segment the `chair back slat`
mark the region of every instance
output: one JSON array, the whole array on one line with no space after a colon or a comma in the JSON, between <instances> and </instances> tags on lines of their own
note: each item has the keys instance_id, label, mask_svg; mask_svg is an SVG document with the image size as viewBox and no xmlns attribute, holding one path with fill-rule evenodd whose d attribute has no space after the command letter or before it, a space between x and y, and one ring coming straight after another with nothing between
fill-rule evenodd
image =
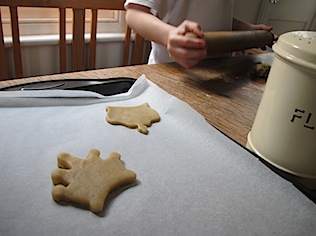
<instances>
[{"instance_id":1,"label":"chair back slat","mask_svg":"<svg viewBox=\"0 0 316 236\"><path fill-rule=\"evenodd\" d=\"M1 0L0 6L12 6L19 7L17 6L26 7L42 7L59 8L63 8L86 9L97 9L118 10L123 11L125 10L124 6L125 0Z\"/></svg>"},{"instance_id":2,"label":"chair back slat","mask_svg":"<svg viewBox=\"0 0 316 236\"><path fill-rule=\"evenodd\" d=\"M142 60L143 56L143 50L142 50L144 46L144 42L145 42L144 38L142 37L138 34L136 34L135 37L134 50L132 64L140 64Z\"/></svg>"},{"instance_id":3,"label":"chair back slat","mask_svg":"<svg viewBox=\"0 0 316 236\"><path fill-rule=\"evenodd\" d=\"M2 77L3 78L7 78L8 74L7 60L5 60L6 56L4 40L3 28L2 24L1 9L0 10L0 58L2 59L0 65L0 81Z\"/></svg>"},{"instance_id":4,"label":"chair back slat","mask_svg":"<svg viewBox=\"0 0 316 236\"><path fill-rule=\"evenodd\" d=\"M96 44L97 36L96 38L97 32L97 26L98 12L96 9L92 9L92 13L90 35L90 40L89 57L90 64L89 65L89 69L94 69L96 66Z\"/></svg>"},{"instance_id":5,"label":"chair back slat","mask_svg":"<svg viewBox=\"0 0 316 236\"><path fill-rule=\"evenodd\" d=\"M85 24L85 10L83 9L73 9L73 32L72 47L71 52L72 50L72 70L75 71L83 70L84 66L84 48L85 44L84 40Z\"/></svg>"},{"instance_id":6,"label":"chair back slat","mask_svg":"<svg viewBox=\"0 0 316 236\"><path fill-rule=\"evenodd\" d=\"M130 48L131 34L131 29L127 24L125 30L125 35L124 50L125 54L124 52L123 63L123 65L128 65L129 63Z\"/></svg>"},{"instance_id":7,"label":"chair back slat","mask_svg":"<svg viewBox=\"0 0 316 236\"><path fill-rule=\"evenodd\" d=\"M67 71L66 48L66 9L64 8L60 8L59 11L59 41L59 52L60 72L63 73Z\"/></svg>"},{"instance_id":8,"label":"chair back slat","mask_svg":"<svg viewBox=\"0 0 316 236\"><path fill-rule=\"evenodd\" d=\"M11 23L11 27L13 42L13 49L15 68L15 73L17 78L19 78L23 76L22 62L21 51L20 37L19 30L18 16L17 7L10 7Z\"/></svg>"}]
</instances>

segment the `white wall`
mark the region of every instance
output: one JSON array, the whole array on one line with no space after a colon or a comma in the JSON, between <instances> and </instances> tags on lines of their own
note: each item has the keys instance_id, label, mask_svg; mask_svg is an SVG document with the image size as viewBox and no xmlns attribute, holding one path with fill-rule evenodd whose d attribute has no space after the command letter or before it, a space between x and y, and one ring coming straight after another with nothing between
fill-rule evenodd
<instances>
[{"instance_id":1,"label":"white wall","mask_svg":"<svg viewBox=\"0 0 316 236\"><path fill-rule=\"evenodd\" d=\"M234 5L234 17L237 19L250 23L257 23L258 17L259 15L262 2L262 0L235 0Z\"/></svg>"},{"instance_id":2,"label":"white wall","mask_svg":"<svg viewBox=\"0 0 316 236\"><path fill-rule=\"evenodd\" d=\"M234 11L234 17L240 20L251 23L262 23L262 10L266 8L269 5L271 5L270 0L235 0ZM282 4L284 8L286 3L287 7L296 9L296 4L302 4L310 10L315 12L314 17L309 28L306 30L311 30L316 31L316 9L308 8L311 4L313 0L299 1L295 1L279 0L277 7ZM283 11L286 15L282 18L287 20L288 26L290 28L295 28L295 21L289 14L288 15L286 9L279 13L283 15ZM304 22L304 16L302 16L301 21ZM295 18L299 18L296 15ZM293 25L291 22L293 19Z\"/></svg>"}]
</instances>

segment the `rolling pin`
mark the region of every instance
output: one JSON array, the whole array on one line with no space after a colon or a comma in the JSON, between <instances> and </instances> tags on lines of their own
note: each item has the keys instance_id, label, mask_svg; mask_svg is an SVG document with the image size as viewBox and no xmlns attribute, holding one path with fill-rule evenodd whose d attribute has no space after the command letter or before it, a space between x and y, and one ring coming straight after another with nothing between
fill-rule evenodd
<instances>
[{"instance_id":1,"label":"rolling pin","mask_svg":"<svg viewBox=\"0 0 316 236\"><path fill-rule=\"evenodd\" d=\"M253 30L251 31L224 31L204 32L205 39L206 43L207 51L208 54L217 53L224 53L236 51L240 51L252 48L262 48L266 46L272 46L274 38L274 36L271 32L264 30ZM198 37L194 33L188 32L185 36L192 37Z\"/></svg>"}]
</instances>

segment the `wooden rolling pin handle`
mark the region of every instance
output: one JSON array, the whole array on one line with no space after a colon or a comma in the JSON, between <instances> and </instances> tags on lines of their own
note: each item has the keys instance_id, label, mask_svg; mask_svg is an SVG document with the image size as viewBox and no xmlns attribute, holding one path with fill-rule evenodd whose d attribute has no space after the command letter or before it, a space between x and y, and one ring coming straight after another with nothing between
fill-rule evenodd
<instances>
[{"instance_id":1,"label":"wooden rolling pin handle","mask_svg":"<svg viewBox=\"0 0 316 236\"><path fill-rule=\"evenodd\" d=\"M267 46L272 46L274 38L274 36L271 32L264 30L256 30L252 31L229 31L209 32L205 32L204 35L208 54L219 53L224 53L236 51L240 51L252 48L261 48ZM192 37L198 37L193 33L188 32L185 36Z\"/></svg>"}]
</instances>

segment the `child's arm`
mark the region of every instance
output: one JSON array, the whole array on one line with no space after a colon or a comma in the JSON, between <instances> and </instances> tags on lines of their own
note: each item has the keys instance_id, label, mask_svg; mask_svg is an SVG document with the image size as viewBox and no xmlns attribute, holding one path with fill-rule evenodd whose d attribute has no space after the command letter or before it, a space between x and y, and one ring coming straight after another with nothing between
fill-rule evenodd
<instances>
[{"instance_id":1,"label":"child's arm","mask_svg":"<svg viewBox=\"0 0 316 236\"><path fill-rule=\"evenodd\" d=\"M149 41L153 41L159 44L166 46L167 42L167 38L169 31L173 30L174 27L163 22L157 17L151 14L150 9L144 6L139 5L135 4L129 4L127 9L126 16L126 20L129 26Z\"/></svg>"},{"instance_id":2,"label":"child's arm","mask_svg":"<svg viewBox=\"0 0 316 236\"><path fill-rule=\"evenodd\" d=\"M189 68L195 65L206 56L205 42L203 36L200 25L198 23L190 21L185 21L177 27L165 23L155 16L151 14L150 9L144 6L129 3L126 15L126 20L131 28L148 40L158 43L166 47L171 58L184 67ZM192 32L199 36L201 38L191 38L185 37L185 33Z\"/></svg>"}]
</instances>

